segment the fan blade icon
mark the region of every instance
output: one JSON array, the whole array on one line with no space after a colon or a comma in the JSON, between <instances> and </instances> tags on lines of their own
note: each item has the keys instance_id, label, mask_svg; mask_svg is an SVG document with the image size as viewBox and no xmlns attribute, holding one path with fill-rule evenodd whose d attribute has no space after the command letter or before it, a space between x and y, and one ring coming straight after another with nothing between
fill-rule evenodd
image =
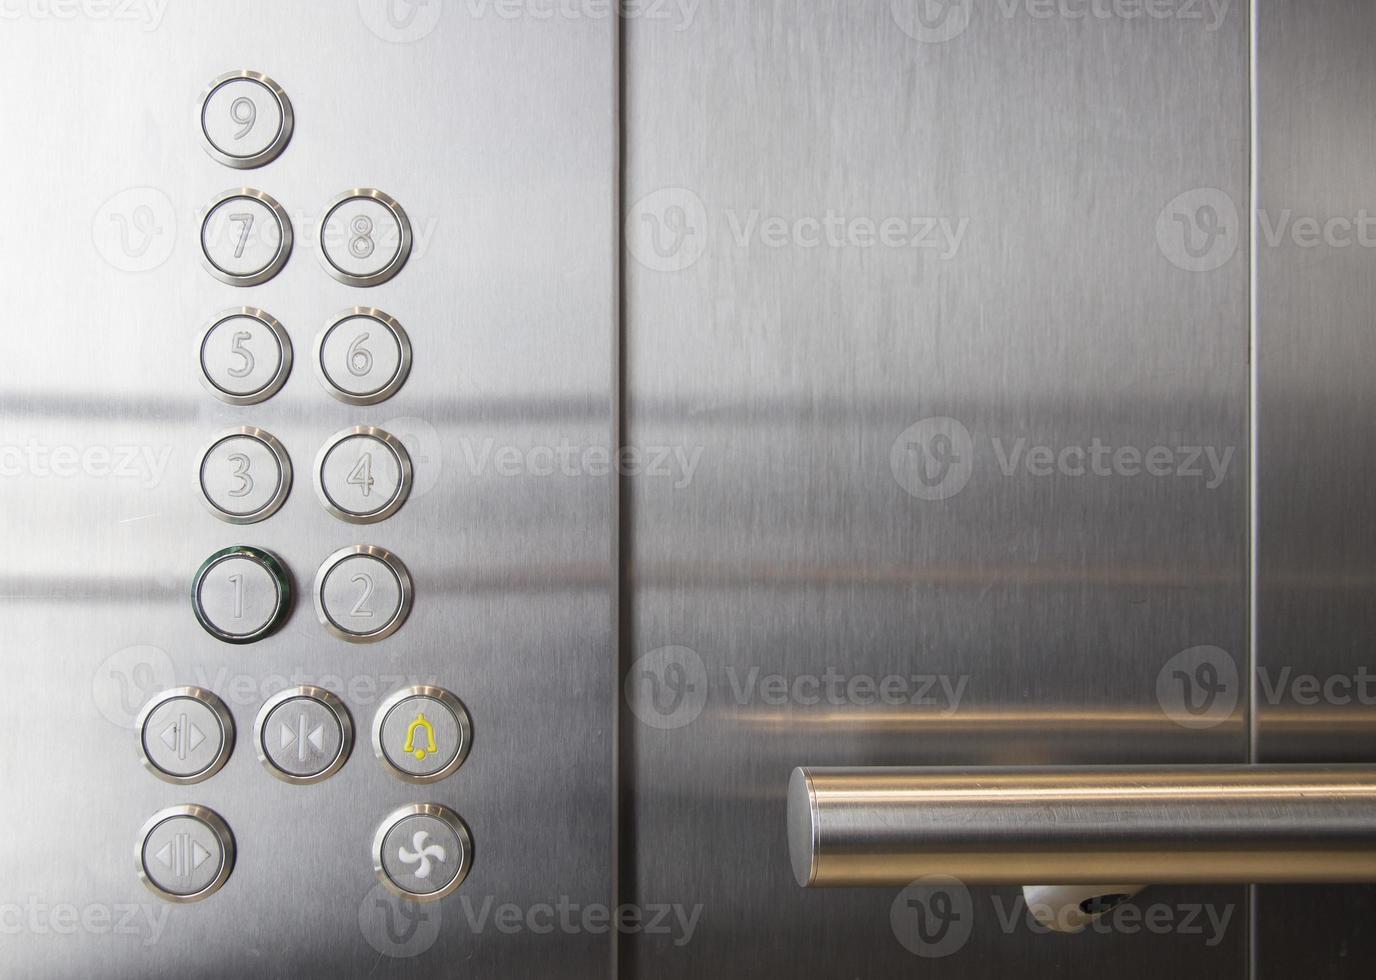
<instances>
[{"instance_id":1,"label":"fan blade icon","mask_svg":"<svg viewBox=\"0 0 1376 980\"><path fill-rule=\"evenodd\" d=\"M428 879L432 869L432 861L443 863L446 859L446 852L443 846L436 844L424 844L430 835L428 831L416 831L413 836L412 849L410 850L403 846L398 849L398 857L403 863L419 865L413 875L419 879Z\"/></svg>"}]
</instances>

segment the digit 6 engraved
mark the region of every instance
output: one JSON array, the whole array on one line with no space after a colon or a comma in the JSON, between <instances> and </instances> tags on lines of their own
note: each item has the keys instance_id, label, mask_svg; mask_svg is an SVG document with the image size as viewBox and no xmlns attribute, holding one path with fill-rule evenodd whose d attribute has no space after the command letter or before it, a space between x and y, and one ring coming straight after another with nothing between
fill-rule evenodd
<instances>
[{"instance_id":1,"label":"digit 6 engraved","mask_svg":"<svg viewBox=\"0 0 1376 980\"><path fill-rule=\"evenodd\" d=\"M347 362L349 372L356 377L363 377L371 372L373 365L373 356L369 350L362 345L370 338L369 332L364 332L349 344Z\"/></svg>"},{"instance_id":2,"label":"digit 6 engraved","mask_svg":"<svg viewBox=\"0 0 1376 980\"><path fill-rule=\"evenodd\" d=\"M372 254L375 248L375 243L371 237L373 230L373 222L367 215L359 214L350 220L350 229L352 233L348 245L350 253L357 259L366 259Z\"/></svg>"},{"instance_id":3,"label":"digit 6 engraved","mask_svg":"<svg viewBox=\"0 0 1376 980\"><path fill-rule=\"evenodd\" d=\"M241 96L235 99L231 104L229 112L231 120L242 127L233 137L236 140L242 139L251 131L256 122L257 113L256 104L251 98Z\"/></svg>"},{"instance_id":4,"label":"digit 6 engraved","mask_svg":"<svg viewBox=\"0 0 1376 980\"><path fill-rule=\"evenodd\" d=\"M227 459L235 465L235 470L231 475L241 481L239 487L227 491L230 497L245 497L253 491L254 481L249 472L250 460L247 455L240 453L233 453Z\"/></svg>"}]
</instances>

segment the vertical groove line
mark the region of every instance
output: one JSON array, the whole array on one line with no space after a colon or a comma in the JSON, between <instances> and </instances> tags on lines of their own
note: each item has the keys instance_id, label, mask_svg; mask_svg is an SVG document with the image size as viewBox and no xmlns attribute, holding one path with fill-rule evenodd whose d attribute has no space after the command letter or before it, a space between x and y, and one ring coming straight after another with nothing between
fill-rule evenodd
<instances>
[{"instance_id":1,"label":"vertical groove line","mask_svg":"<svg viewBox=\"0 0 1376 980\"><path fill-rule=\"evenodd\" d=\"M1250 765L1258 762L1259 726L1257 688L1259 644L1258 616L1260 516L1259 511L1260 341L1259 318L1259 257L1257 245L1257 224L1260 208L1259 163L1259 28L1260 0L1250 0L1248 26L1249 50L1249 183L1248 206L1249 308L1249 430L1248 529L1248 599L1247 687L1248 733L1247 760ZM1245 973L1249 980L1257 979L1258 928L1257 913L1258 887L1253 883L1247 887L1247 937Z\"/></svg>"},{"instance_id":2,"label":"vertical groove line","mask_svg":"<svg viewBox=\"0 0 1376 980\"><path fill-rule=\"evenodd\" d=\"M629 805L624 784L621 691L629 630L629 587L625 577L628 529L625 477L613 468L610 481L612 532L610 537L612 584L611 607L611 639L612 693L610 728L611 754L611 799L610 908L619 908L623 891L623 815ZM613 207L615 256L612 266L614 296L611 362L611 441L614 459L618 459L625 441L626 321L624 222L625 218L624 182L625 166L625 20L617 9L612 39L613 113ZM609 974L611 980L621 977L622 934L614 929L610 935Z\"/></svg>"}]
</instances>

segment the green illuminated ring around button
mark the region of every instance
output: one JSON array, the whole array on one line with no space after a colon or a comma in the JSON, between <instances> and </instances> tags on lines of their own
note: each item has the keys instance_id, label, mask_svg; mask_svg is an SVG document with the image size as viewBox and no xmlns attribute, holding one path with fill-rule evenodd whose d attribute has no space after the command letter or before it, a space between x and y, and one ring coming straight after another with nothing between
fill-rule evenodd
<instances>
[{"instance_id":1,"label":"green illuminated ring around button","mask_svg":"<svg viewBox=\"0 0 1376 980\"><path fill-rule=\"evenodd\" d=\"M293 592L289 576L281 561L269 551L248 546L233 546L217 552L209 557L199 568L193 581L191 595L194 612L199 623L208 633L224 642L239 645L253 643L274 633L285 621L290 610ZM253 562L269 573L276 587L276 603L271 617L260 627L251 633L237 634L227 632L213 622L202 607L201 596L203 580L220 563L233 558L242 558Z\"/></svg>"}]
</instances>

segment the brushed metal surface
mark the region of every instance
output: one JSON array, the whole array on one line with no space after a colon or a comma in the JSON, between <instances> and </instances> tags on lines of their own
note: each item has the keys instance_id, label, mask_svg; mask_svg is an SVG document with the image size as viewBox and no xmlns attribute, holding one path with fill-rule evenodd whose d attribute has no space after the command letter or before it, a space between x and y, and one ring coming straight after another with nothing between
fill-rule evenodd
<instances>
[{"instance_id":1,"label":"brushed metal surface","mask_svg":"<svg viewBox=\"0 0 1376 980\"><path fill-rule=\"evenodd\" d=\"M607 18L506 17L480 4L140 1L110 4L6 4L0 24L0 125L9 141L0 166L8 192L0 241L6 308L0 388L3 691L0 695L0 974L9 977L605 977L612 939L580 925L537 934L543 908L606 906L611 900L611 485L604 466L611 430L616 248L615 27ZM435 786L408 786L363 750L325 783L297 787L272 778L254 758L251 722L272 692L303 683L334 691L362 727L391 692L420 683L451 689L472 712L473 748L462 770ZM196 483L196 454L217 431L257 424L275 433L303 469L332 432L375 424L405 442L415 467L412 495L398 515L365 529L329 516L301 478L280 512L258 526L232 529L205 512ZM384 404L357 408L330 398L309 370L295 370L280 392L259 406L226 406L202 388L194 345L216 311L248 303L278 317L301 353L331 315L360 303L382 307L404 322L415 352L407 384ZM283 155L247 178L284 204L298 243L282 273L260 287L236 288L214 281L199 264L197 212L245 176L210 159L199 143L198 98L212 78L238 68L266 71L293 100L295 129ZM248 648L232 648L209 637L191 616L190 579L206 556L238 542L272 549L290 569L299 601L281 632ZM402 555L416 583L415 608L397 635L361 650L329 635L312 616L308 587L318 565L339 547L371 543ZM372 835L389 812L413 803L444 804L472 829L473 870L456 894L420 911L391 900L372 869ZM171 786L142 771L133 722L146 696L186 683L216 691L238 722L239 744L223 771L196 787ZM207 901L172 908L140 885L131 860L140 826L158 810L197 802L223 815L238 845L233 876ZM320 268L311 231L322 207L342 190L378 186L404 204L415 230L413 253L396 279L367 291L336 283ZM567 443L595 465L547 469L543 458Z\"/></svg>"},{"instance_id":2,"label":"brushed metal surface","mask_svg":"<svg viewBox=\"0 0 1376 980\"><path fill-rule=\"evenodd\" d=\"M801 891L792 879L783 828L787 779L794 765L1244 763L1247 754L1245 702L1235 677L1202 721L1177 708L1179 672L1192 679L1221 652L1245 662L1247 637L1248 260L1245 221L1181 230L1207 204L1248 201L1248 10L1232 4L1217 25L1181 17L1061 16L1052 4L946 4L948 40L933 40L912 17L919 4L702 1L691 18L630 18L623 27L625 443L669 449L697 467L644 467L625 481L625 535L622 901L674 903L701 914L690 943L671 933L632 936L621 947L623 977L887 977L923 970L944 976L1245 976L1244 889L1154 889L1152 903L1200 902L1235 912L1217 944L1175 929L1161 936L1114 929L1085 943L1032 933L1015 911L1018 889L969 888L974 920L969 943L928 965L901 943L890 921L903 896L893 890ZM1092 452L1096 438L1109 447L1214 447L1222 478L1098 475L1067 447Z\"/></svg>"},{"instance_id":3,"label":"brushed metal surface","mask_svg":"<svg viewBox=\"0 0 1376 980\"><path fill-rule=\"evenodd\" d=\"M1369 767L1139 766L1111 768L1083 767L994 768L795 768L788 789L788 838L794 876L803 887L898 887L931 875L953 877L968 884L1015 884L1045 880L1091 885L1114 881L1168 884L1376 882L1376 770Z\"/></svg>"},{"instance_id":4,"label":"brushed metal surface","mask_svg":"<svg viewBox=\"0 0 1376 980\"><path fill-rule=\"evenodd\" d=\"M1370 272L1376 233L1372 170L1376 125L1370 110L1376 87L1367 44L1376 32L1376 7L1360 0L1261 0L1257 24L1258 223L1257 242L1257 634L1255 691L1257 759L1270 762L1376 762L1376 741L1344 720L1376 717L1376 671L1370 640L1376 626L1371 584L1376 580L1376 524L1371 520L1373 465L1370 444L1376 395L1370 380L1376 360L1376 285ZM1376 903L1376 887L1263 889L1257 896L1257 977L1266 980L1303 976L1338 978L1369 976L1376 953L1376 938L1369 926Z\"/></svg>"}]
</instances>

